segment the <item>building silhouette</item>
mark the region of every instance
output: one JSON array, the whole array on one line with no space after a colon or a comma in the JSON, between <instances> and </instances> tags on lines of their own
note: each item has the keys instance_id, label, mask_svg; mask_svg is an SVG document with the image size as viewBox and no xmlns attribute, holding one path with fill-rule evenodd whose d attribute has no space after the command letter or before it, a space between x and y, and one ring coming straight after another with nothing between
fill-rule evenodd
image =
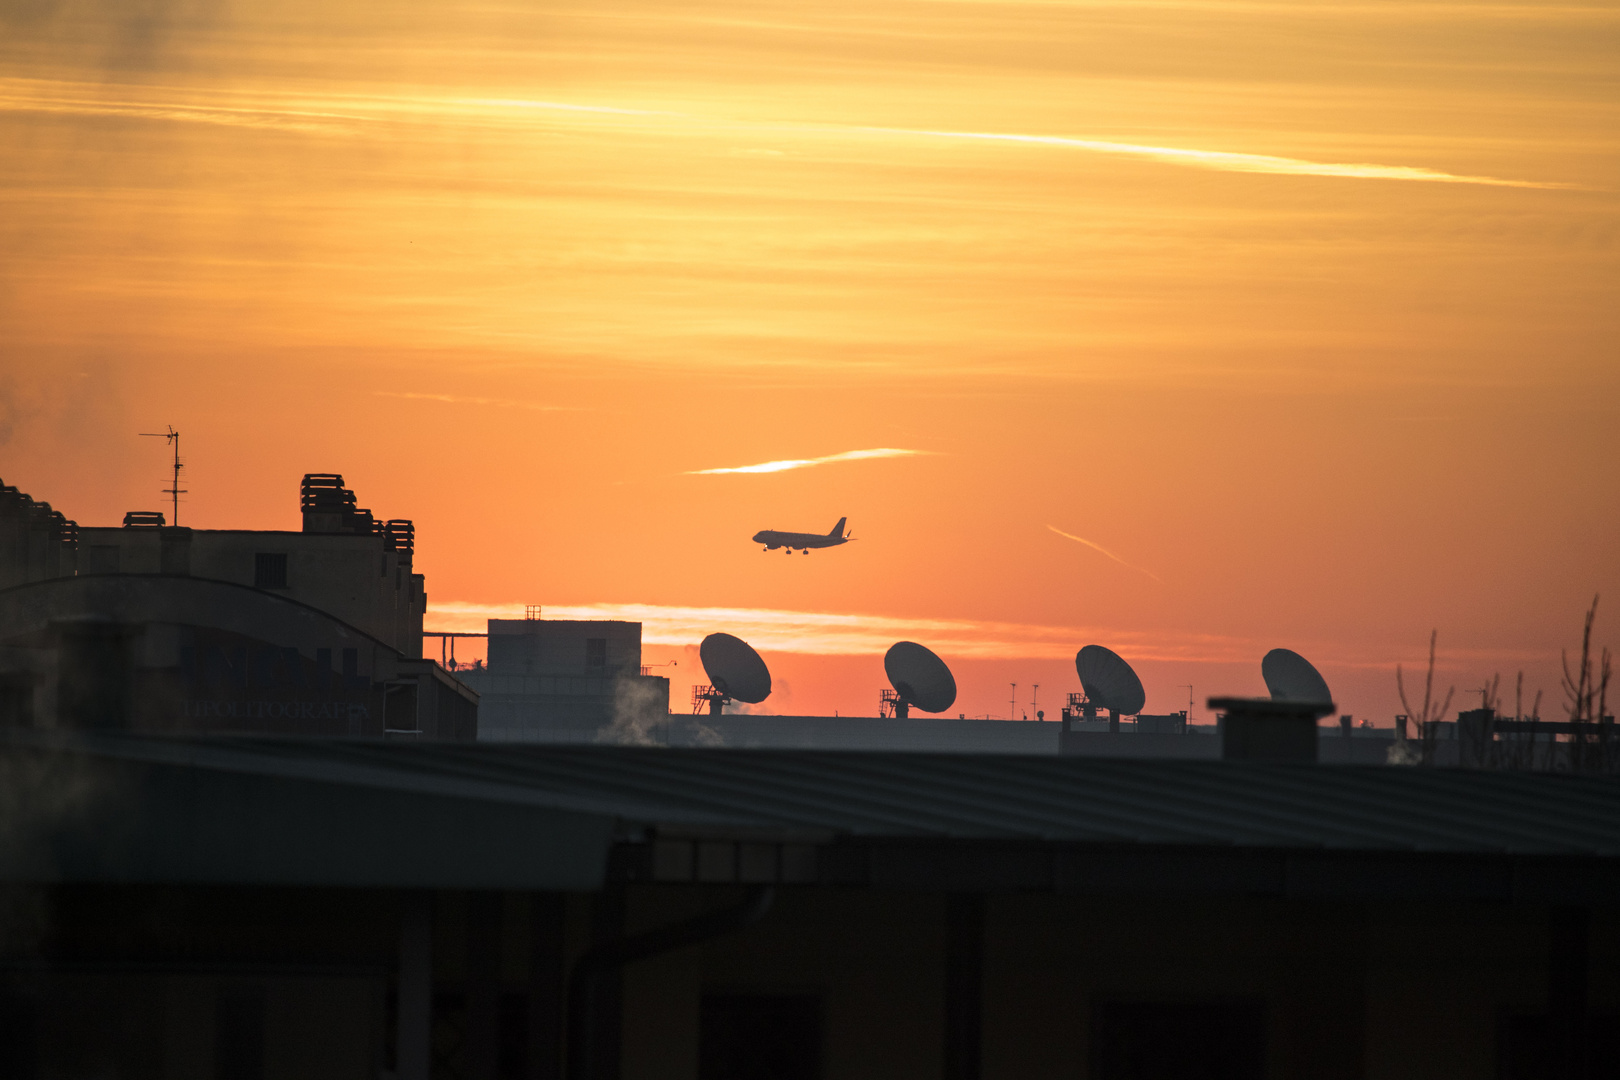
<instances>
[{"instance_id":1,"label":"building silhouette","mask_svg":"<svg viewBox=\"0 0 1620 1080\"><path fill-rule=\"evenodd\" d=\"M409 520L380 521L360 507L337 474L311 474L302 481L302 530L208 530L167 526L159 512L130 512L121 527L78 527L47 506L6 488L0 511L0 720L23 727L341 735L407 734L463 739L476 737L477 694L421 654L421 632L426 603L424 578L413 570L415 531Z\"/></svg>"},{"instance_id":2,"label":"building silhouette","mask_svg":"<svg viewBox=\"0 0 1620 1080\"><path fill-rule=\"evenodd\" d=\"M478 670L458 669L457 676L480 694L480 739L522 742L587 742L616 737L613 725L627 738L648 737L669 719L669 679L645 673L641 664L641 623L615 620L565 620L541 618L537 609L533 618L487 620L487 666Z\"/></svg>"}]
</instances>

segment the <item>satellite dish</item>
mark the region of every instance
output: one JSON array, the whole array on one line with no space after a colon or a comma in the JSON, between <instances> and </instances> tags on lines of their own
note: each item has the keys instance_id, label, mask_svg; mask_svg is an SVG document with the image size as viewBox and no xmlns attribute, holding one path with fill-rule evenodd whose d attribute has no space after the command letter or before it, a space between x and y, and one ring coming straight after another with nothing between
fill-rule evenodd
<instances>
[{"instance_id":1,"label":"satellite dish","mask_svg":"<svg viewBox=\"0 0 1620 1080\"><path fill-rule=\"evenodd\" d=\"M955 702L957 690L954 679L947 665L932 651L917 643L902 641L891 646L884 658L885 671L893 688L893 696L883 695L885 706L892 706L896 718L907 718L911 706L932 713L944 712Z\"/></svg>"},{"instance_id":2,"label":"satellite dish","mask_svg":"<svg viewBox=\"0 0 1620 1080\"><path fill-rule=\"evenodd\" d=\"M741 639L725 633L715 633L704 638L700 645L700 659L712 685L696 689L694 696L694 707L707 702L709 714L719 714L727 701L734 700L752 704L762 702L771 693L771 678L767 666L755 650Z\"/></svg>"},{"instance_id":3,"label":"satellite dish","mask_svg":"<svg viewBox=\"0 0 1620 1080\"><path fill-rule=\"evenodd\" d=\"M1128 662L1108 648L1098 645L1088 645L1079 650L1074 663L1089 704L1110 711L1114 716L1139 714L1145 704L1145 692L1140 680Z\"/></svg>"},{"instance_id":4,"label":"satellite dish","mask_svg":"<svg viewBox=\"0 0 1620 1080\"><path fill-rule=\"evenodd\" d=\"M1262 660L1262 674L1273 701L1281 701L1326 704L1333 701L1330 690L1320 673L1302 656L1290 650L1278 648L1267 653Z\"/></svg>"}]
</instances>

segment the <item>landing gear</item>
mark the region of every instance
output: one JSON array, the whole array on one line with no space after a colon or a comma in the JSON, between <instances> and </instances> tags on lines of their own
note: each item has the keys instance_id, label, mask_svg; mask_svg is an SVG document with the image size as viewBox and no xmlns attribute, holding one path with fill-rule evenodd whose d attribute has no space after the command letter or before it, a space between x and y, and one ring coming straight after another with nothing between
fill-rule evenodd
<instances>
[{"instance_id":1,"label":"landing gear","mask_svg":"<svg viewBox=\"0 0 1620 1080\"><path fill-rule=\"evenodd\" d=\"M809 549L804 549L802 553L806 555L810 554Z\"/></svg>"}]
</instances>

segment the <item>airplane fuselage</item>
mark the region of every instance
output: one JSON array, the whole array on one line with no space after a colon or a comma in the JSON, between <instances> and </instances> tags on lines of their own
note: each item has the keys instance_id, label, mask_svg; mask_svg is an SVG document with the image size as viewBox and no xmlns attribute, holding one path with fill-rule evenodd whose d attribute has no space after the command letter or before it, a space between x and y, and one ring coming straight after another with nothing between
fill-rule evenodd
<instances>
[{"instance_id":1,"label":"airplane fuselage","mask_svg":"<svg viewBox=\"0 0 1620 1080\"><path fill-rule=\"evenodd\" d=\"M753 541L764 545L764 550L769 551L784 547L790 553L794 550L801 550L807 553L811 549L829 548L847 543L850 538L844 534L845 519L841 519L828 534L818 534L769 530L762 530L753 536Z\"/></svg>"}]
</instances>

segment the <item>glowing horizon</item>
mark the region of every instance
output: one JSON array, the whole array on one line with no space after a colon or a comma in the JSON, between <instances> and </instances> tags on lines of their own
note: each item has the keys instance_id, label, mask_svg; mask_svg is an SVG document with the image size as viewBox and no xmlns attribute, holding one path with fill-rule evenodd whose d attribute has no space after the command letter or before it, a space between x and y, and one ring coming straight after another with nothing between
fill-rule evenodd
<instances>
[{"instance_id":1,"label":"glowing horizon","mask_svg":"<svg viewBox=\"0 0 1620 1080\"><path fill-rule=\"evenodd\" d=\"M833 0L788 11L728 0L623 0L610 11L526 0L507 4L272 1L168 6L157 20L113 4L28 4L0 20L0 288L0 476L87 526L165 501L168 462L139 431L184 431L188 526L296 531L300 475L339 472L380 519L411 518L432 619L478 629L474 601L542 598L558 611L642 613L653 660L675 661L711 628L750 634L771 651L785 709L874 708L883 648L909 636L963 665L962 711L1007 714L1009 684L1067 686L1075 648L1095 640L1136 661L1155 708L1198 692L1262 693L1257 658L1274 645L1297 649L1327 672L1344 711L1386 721L1401 710L1392 668L1421 662L1433 629L1459 700L1497 675L1558 697L1558 658L1595 593L1620 594L1620 484L1608 435L1620 413L1616 152L1612 7L1224 0L941 3ZM763 525L829 525L846 516L862 542L791 556L750 542Z\"/></svg>"}]
</instances>

